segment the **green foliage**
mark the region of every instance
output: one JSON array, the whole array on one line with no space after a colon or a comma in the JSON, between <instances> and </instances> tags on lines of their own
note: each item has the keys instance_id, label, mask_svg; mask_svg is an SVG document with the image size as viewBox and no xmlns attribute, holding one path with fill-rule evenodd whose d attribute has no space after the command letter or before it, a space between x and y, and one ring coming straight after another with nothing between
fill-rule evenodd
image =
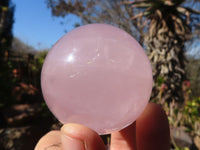
<instances>
[{"instance_id":1,"label":"green foliage","mask_svg":"<svg viewBox=\"0 0 200 150\"><path fill-rule=\"evenodd\" d=\"M0 3L0 63L3 60L5 51L9 51L11 46L12 38L12 28L14 21L13 17L14 15L15 6L12 4L10 0L1 0Z\"/></svg>"},{"instance_id":2,"label":"green foliage","mask_svg":"<svg viewBox=\"0 0 200 150\"><path fill-rule=\"evenodd\" d=\"M163 77L162 76L158 76L156 83L159 85L157 86L161 86L165 81Z\"/></svg>"},{"instance_id":3,"label":"green foliage","mask_svg":"<svg viewBox=\"0 0 200 150\"><path fill-rule=\"evenodd\" d=\"M194 117L196 118L194 119L198 119L200 114L200 97L196 98L195 98L191 101L187 102L187 103L184 110L185 114L189 114Z\"/></svg>"},{"instance_id":4,"label":"green foliage","mask_svg":"<svg viewBox=\"0 0 200 150\"><path fill-rule=\"evenodd\" d=\"M200 101L200 97L196 98L195 98L191 100L190 100L183 105L178 105L177 103L173 103L173 102L169 104L169 107L167 104L164 106L165 110L168 115L169 122L171 126L176 127L185 127L185 130L192 136L200 136Z\"/></svg>"},{"instance_id":5,"label":"green foliage","mask_svg":"<svg viewBox=\"0 0 200 150\"><path fill-rule=\"evenodd\" d=\"M52 116L52 114L44 101L43 103L42 101L41 105L42 111L42 115L41 113L42 117L48 117Z\"/></svg>"},{"instance_id":6,"label":"green foliage","mask_svg":"<svg viewBox=\"0 0 200 150\"><path fill-rule=\"evenodd\" d=\"M173 150L191 150L187 147L181 148L177 147Z\"/></svg>"},{"instance_id":7,"label":"green foliage","mask_svg":"<svg viewBox=\"0 0 200 150\"><path fill-rule=\"evenodd\" d=\"M12 50L10 53L11 54L8 61L3 61L0 65L0 107L7 107L17 103L32 102L40 101L42 98L40 90L40 74L43 63L48 51L49 50L45 50L37 53L37 55L32 54L32 49L27 49L24 52L24 48L29 48L29 46L23 43L17 42L14 43L17 44L19 49L22 48L23 51L20 50L16 51ZM15 49L16 50L16 46Z\"/></svg>"},{"instance_id":8,"label":"green foliage","mask_svg":"<svg viewBox=\"0 0 200 150\"><path fill-rule=\"evenodd\" d=\"M33 72L35 80L36 80L38 88L39 88L40 84L40 77L42 66L44 62L46 56L48 52L48 50L42 50L44 51L40 51L36 56L35 59L31 61L30 66L29 64L31 72Z\"/></svg>"},{"instance_id":9,"label":"green foliage","mask_svg":"<svg viewBox=\"0 0 200 150\"><path fill-rule=\"evenodd\" d=\"M39 52L36 57L36 59L39 69L41 70L43 64L46 56L48 52L48 50L44 50L40 52Z\"/></svg>"},{"instance_id":10,"label":"green foliage","mask_svg":"<svg viewBox=\"0 0 200 150\"><path fill-rule=\"evenodd\" d=\"M17 82L16 78L13 78L13 73L12 73L14 64L13 66L12 62L8 61L7 63L1 64L0 75L0 107L4 107L10 105L14 103L14 98L11 93L13 87L15 86Z\"/></svg>"},{"instance_id":11,"label":"green foliage","mask_svg":"<svg viewBox=\"0 0 200 150\"><path fill-rule=\"evenodd\" d=\"M192 138L196 137L200 137L200 101L200 97L199 97L191 100L190 100L184 104L178 104L173 101L168 105L166 102L164 106L163 106L168 116L168 119L171 127L174 128L180 128L184 129L184 131L188 133ZM175 150L189 150L189 148L187 147L181 148L177 146L173 138L172 137L172 142L175 147Z\"/></svg>"},{"instance_id":12,"label":"green foliage","mask_svg":"<svg viewBox=\"0 0 200 150\"><path fill-rule=\"evenodd\" d=\"M11 91L12 87L16 84L16 80L12 77L12 70L14 65L12 62L8 61L3 61L7 59L6 52L8 55L8 51L10 51L11 44L12 40L12 28L14 20L13 19L15 7L11 2L10 0L1 0L0 3L0 107L6 106L11 104L12 102L13 104L13 98L11 95Z\"/></svg>"},{"instance_id":13,"label":"green foliage","mask_svg":"<svg viewBox=\"0 0 200 150\"><path fill-rule=\"evenodd\" d=\"M200 131L196 131L199 130L200 130L200 127L199 129L196 127L196 123L199 123L200 124L200 97L197 98L195 98L192 100L187 102L183 110L183 118L182 122L183 121L185 126L189 128L187 129L191 132L194 132L191 134L197 135L195 134L200 134L196 132L200 132Z\"/></svg>"}]
</instances>

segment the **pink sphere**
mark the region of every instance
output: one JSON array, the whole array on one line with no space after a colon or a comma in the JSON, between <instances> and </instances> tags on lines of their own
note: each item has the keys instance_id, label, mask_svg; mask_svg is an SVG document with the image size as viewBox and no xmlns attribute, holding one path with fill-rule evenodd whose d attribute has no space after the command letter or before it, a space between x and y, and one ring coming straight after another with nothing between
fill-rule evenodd
<instances>
[{"instance_id":1,"label":"pink sphere","mask_svg":"<svg viewBox=\"0 0 200 150\"><path fill-rule=\"evenodd\" d=\"M143 111L149 100L152 87L152 75L151 66L147 56L142 48L134 38L124 31L111 25L101 24L91 24L79 27L63 36L51 49L46 58L42 69L41 82L42 90L44 98L49 108L56 117L63 123L76 123L84 125L94 130L100 134L106 134L123 128L134 122Z\"/></svg>"}]
</instances>

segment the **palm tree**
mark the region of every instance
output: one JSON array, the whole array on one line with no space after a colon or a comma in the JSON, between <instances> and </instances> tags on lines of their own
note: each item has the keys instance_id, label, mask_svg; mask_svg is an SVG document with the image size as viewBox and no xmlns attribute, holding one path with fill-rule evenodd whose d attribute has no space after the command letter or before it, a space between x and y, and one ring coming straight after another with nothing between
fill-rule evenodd
<instances>
[{"instance_id":1,"label":"palm tree","mask_svg":"<svg viewBox=\"0 0 200 150\"><path fill-rule=\"evenodd\" d=\"M185 67L186 59L184 54L185 52L185 42L189 40L191 36L191 24L190 20L191 14L199 14L200 12L193 10L190 8L182 6L185 0L142 0L140 1L123 2L126 4L130 4L133 9L141 11L142 9L142 12L131 18L140 21L145 20L147 27L147 34L145 40L145 44L147 48L148 52L149 58L152 64L154 83L152 98L155 99L165 100L169 102L173 100L178 101L183 101L182 83L187 79L185 71Z\"/></svg>"}]
</instances>

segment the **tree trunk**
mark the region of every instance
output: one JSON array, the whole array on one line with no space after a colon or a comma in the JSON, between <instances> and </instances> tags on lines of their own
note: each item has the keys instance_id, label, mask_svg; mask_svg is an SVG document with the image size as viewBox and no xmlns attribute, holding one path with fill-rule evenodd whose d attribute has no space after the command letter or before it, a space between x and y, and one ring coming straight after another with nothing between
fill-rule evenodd
<instances>
[{"instance_id":1,"label":"tree trunk","mask_svg":"<svg viewBox=\"0 0 200 150\"><path fill-rule=\"evenodd\" d=\"M184 55L184 44L185 40L184 39L180 39L176 34L169 30L164 21L162 23L158 23L156 20L152 20L152 23L149 29L149 32L147 38L145 39L147 47L148 47L148 53L152 66L154 82L152 95L152 99L156 99L160 101L160 103L164 103L165 101L169 102L173 100L178 101L183 101L182 83L186 80L185 65L186 59Z\"/></svg>"}]
</instances>

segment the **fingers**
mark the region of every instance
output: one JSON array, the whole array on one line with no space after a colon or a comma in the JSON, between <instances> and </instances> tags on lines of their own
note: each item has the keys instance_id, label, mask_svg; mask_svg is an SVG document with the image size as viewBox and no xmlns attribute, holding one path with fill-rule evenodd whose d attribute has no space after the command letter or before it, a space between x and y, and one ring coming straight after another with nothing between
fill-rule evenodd
<instances>
[{"instance_id":1,"label":"fingers","mask_svg":"<svg viewBox=\"0 0 200 150\"><path fill-rule=\"evenodd\" d=\"M100 136L94 131L84 126L76 124L65 124L61 129L61 134L62 132L61 139L63 147L63 150L68 150L69 148L67 147L70 147L70 149L77 150L106 150L105 146Z\"/></svg>"},{"instance_id":2,"label":"fingers","mask_svg":"<svg viewBox=\"0 0 200 150\"><path fill-rule=\"evenodd\" d=\"M148 105L142 115L137 119L136 123L134 123L128 127L118 132L114 132L111 136L111 150L152 150L169 150L170 144L170 138L168 120L163 109L159 105L155 104L148 104ZM75 124L67 124L62 127L60 131L53 131L49 133L43 137L41 139L36 146L35 150L66 150L70 149L77 150L106 150L106 149L102 140L98 134L92 130L88 128L81 125Z\"/></svg>"},{"instance_id":3,"label":"fingers","mask_svg":"<svg viewBox=\"0 0 200 150\"><path fill-rule=\"evenodd\" d=\"M61 131L52 131L47 134L41 138L35 148L35 150L106 150L105 146L100 136L94 131L84 126L76 124L65 124L61 129Z\"/></svg>"},{"instance_id":4,"label":"fingers","mask_svg":"<svg viewBox=\"0 0 200 150\"><path fill-rule=\"evenodd\" d=\"M170 148L170 136L168 120L166 115L164 111L160 106L156 104L150 103L142 114L137 120L136 123L136 128L137 146L138 150L169 150Z\"/></svg>"},{"instance_id":5,"label":"fingers","mask_svg":"<svg viewBox=\"0 0 200 150\"><path fill-rule=\"evenodd\" d=\"M52 131L48 133L41 138L37 144L35 148L35 150L61 150L61 139L60 141L61 132L59 131Z\"/></svg>"},{"instance_id":6,"label":"fingers","mask_svg":"<svg viewBox=\"0 0 200 150\"><path fill-rule=\"evenodd\" d=\"M136 123L134 123L124 129L118 132L118 131L111 134L111 146L110 150L136 150Z\"/></svg>"},{"instance_id":7,"label":"fingers","mask_svg":"<svg viewBox=\"0 0 200 150\"><path fill-rule=\"evenodd\" d=\"M166 116L164 111L160 106L156 104L151 103L149 104L148 104L145 110L142 114L137 120L136 123L134 123L128 127L118 132L116 132L112 133L111 138L111 150L163 150L169 150L170 142L170 137L168 121L167 116Z\"/></svg>"}]
</instances>

